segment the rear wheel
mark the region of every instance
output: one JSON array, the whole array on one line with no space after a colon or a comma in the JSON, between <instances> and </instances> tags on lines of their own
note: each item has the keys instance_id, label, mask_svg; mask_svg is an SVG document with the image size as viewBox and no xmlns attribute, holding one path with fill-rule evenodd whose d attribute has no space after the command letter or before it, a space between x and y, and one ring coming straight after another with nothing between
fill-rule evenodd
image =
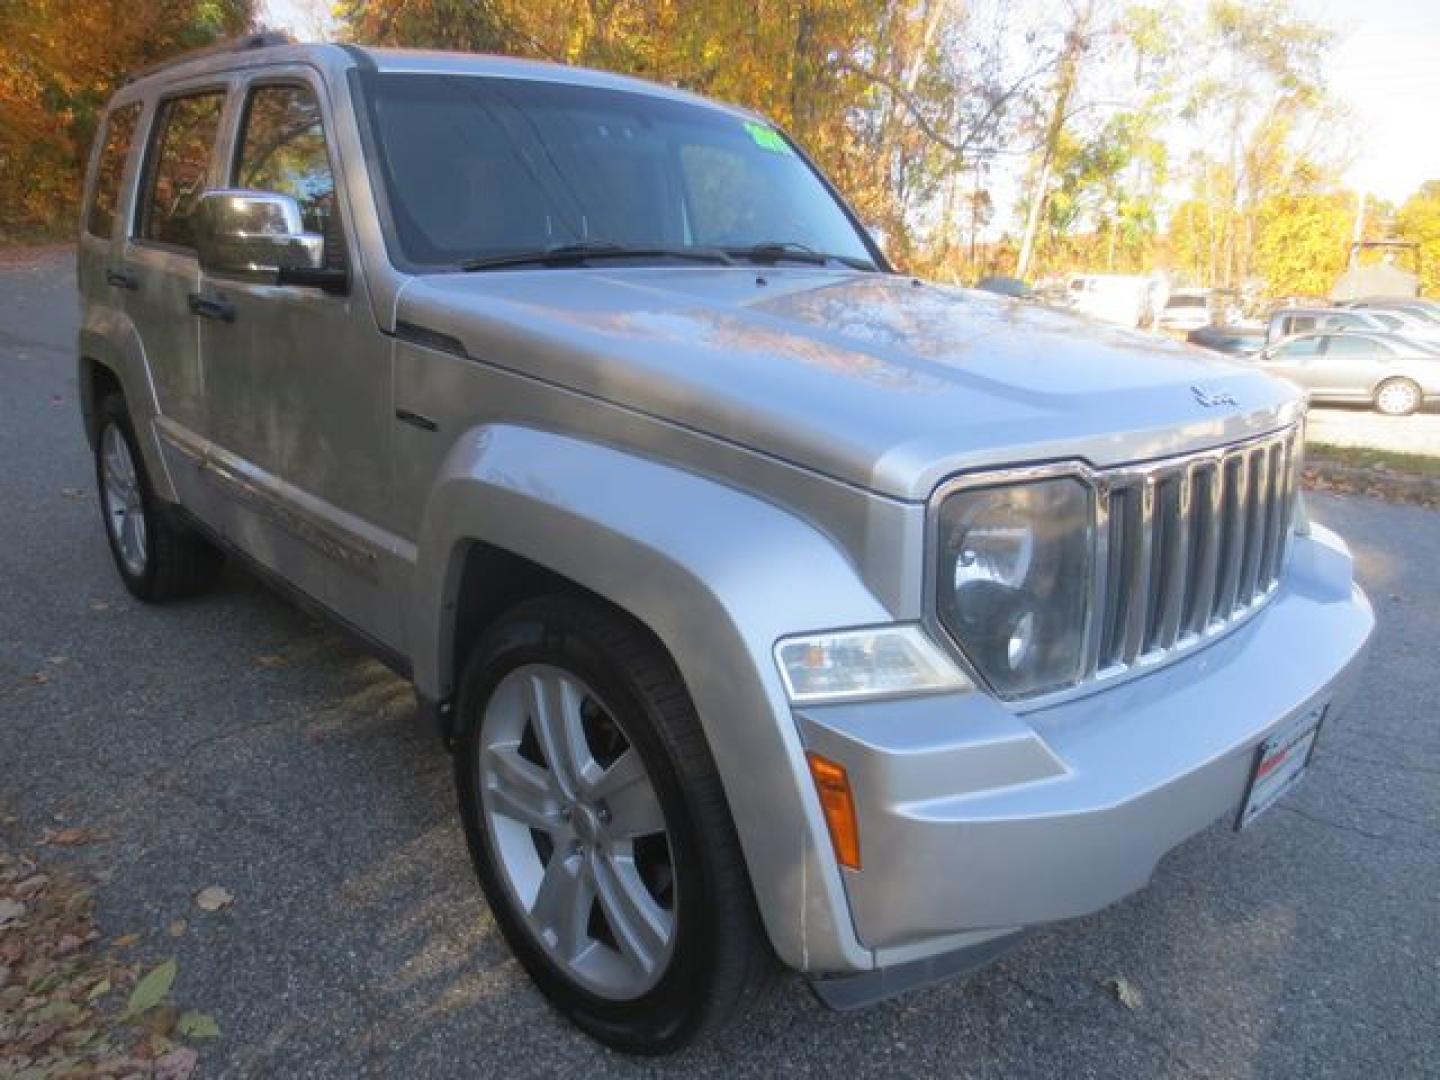
<instances>
[{"instance_id":1,"label":"rear wheel","mask_svg":"<svg viewBox=\"0 0 1440 1080\"><path fill-rule=\"evenodd\" d=\"M523 603L499 621L479 644L462 678L455 766L462 813L475 869L502 933L533 979L556 1007L591 1035L622 1051L652 1053L674 1049L727 1019L738 1004L766 983L773 966L760 926L723 792L688 696L668 656L640 626L597 603L569 596Z\"/></svg>"},{"instance_id":2,"label":"rear wheel","mask_svg":"<svg viewBox=\"0 0 1440 1080\"><path fill-rule=\"evenodd\" d=\"M98 428L95 444L95 470L106 534L117 570L128 590L142 601L157 602L192 595L211 585L224 564L223 553L177 519L154 492L137 445L123 397L111 393L100 402L97 412Z\"/></svg>"},{"instance_id":3,"label":"rear wheel","mask_svg":"<svg viewBox=\"0 0 1440 1080\"><path fill-rule=\"evenodd\" d=\"M1374 401L1376 409L1383 414L1393 416L1403 416L1413 414L1422 404L1422 393L1419 386L1410 379L1402 378L1395 378L1384 381L1376 390Z\"/></svg>"}]
</instances>

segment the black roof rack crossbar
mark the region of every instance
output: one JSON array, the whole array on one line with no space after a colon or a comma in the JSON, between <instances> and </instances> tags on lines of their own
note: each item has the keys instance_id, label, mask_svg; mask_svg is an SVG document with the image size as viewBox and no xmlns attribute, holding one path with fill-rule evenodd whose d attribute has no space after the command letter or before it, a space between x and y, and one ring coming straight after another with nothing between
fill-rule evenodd
<instances>
[{"instance_id":1,"label":"black roof rack crossbar","mask_svg":"<svg viewBox=\"0 0 1440 1080\"><path fill-rule=\"evenodd\" d=\"M296 39L286 30L262 30L257 32L223 40L209 46L185 52L135 70L126 74L121 84L129 84L160 71L197 59L217 55L241 52L296 43Z\"/></svg>"}]
</instances>

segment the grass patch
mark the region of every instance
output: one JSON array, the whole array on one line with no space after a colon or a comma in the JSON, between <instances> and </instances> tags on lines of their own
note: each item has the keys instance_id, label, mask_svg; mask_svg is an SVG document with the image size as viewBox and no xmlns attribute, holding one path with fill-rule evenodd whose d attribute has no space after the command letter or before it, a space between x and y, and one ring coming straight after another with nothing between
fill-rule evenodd
<instances>
[{"instance_id":1,"label":"grass patch","mask_svg":"<svg viewBox=\"0 0 1440 1080\"><path fill-rule=\"evenodd\" d=\"M1310 464L1331 463L1354 468L1378 468L1398 473L1440 478L1440 449L1433 455L1402 452L1369 448L1342 446L1311 441L1306 445L1306 461Z\"/></svg>"}]
</instances>

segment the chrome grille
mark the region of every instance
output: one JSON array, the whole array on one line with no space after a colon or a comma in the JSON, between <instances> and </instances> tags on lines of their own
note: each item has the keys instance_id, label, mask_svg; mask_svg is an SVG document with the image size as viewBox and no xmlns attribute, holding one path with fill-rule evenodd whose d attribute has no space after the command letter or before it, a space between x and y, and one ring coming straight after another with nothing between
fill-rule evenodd
<instances>
[{"instance_id":1,"label":"chrome grille","mask_svg":"<svg viewBox=\"0 0 1440 1080\"><path fill-rule=\"evenodd\" d=\"M1097 479L1096 599L1090 631L1087 678L1104 677L1159 660L1208 636L1219 633L1262 604L1276 587L1290 535L1299 463L1298 428L1211 452L1100 473Z\"/></svg>"}]
</instances>

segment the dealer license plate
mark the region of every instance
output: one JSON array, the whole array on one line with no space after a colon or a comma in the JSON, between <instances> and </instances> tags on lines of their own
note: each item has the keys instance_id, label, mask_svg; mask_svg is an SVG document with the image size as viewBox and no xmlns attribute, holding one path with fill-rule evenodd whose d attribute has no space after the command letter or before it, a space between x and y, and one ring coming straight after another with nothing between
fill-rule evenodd
<instances>
[{"instance_id":1,"label":"dealer license plate","mask_svg":"<svg viewBox=\"0 0 1440 1080\"><path fill-rule=\"evenodd\" d=\"M1300 779L1309 764L1328 705L1319 705L1299 714L1261 744L1257 749L1249 783L1235 827L1241 830L1273 804Z\"/></svg>"}]
</instances>

